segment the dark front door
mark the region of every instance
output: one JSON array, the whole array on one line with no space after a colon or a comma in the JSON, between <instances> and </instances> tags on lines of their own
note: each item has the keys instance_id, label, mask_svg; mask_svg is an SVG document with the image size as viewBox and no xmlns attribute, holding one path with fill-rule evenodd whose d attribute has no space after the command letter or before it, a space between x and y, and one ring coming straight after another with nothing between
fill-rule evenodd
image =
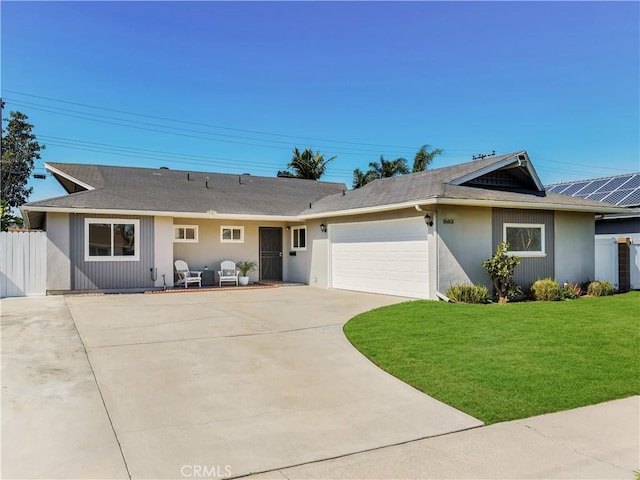
<instances>
[{"instance_id":1,"label":"dark front door","mask_svg":"<svg viewBox=\"0 0 640 480\"><path fill-rule=\"evenodd\" d=\"M259 227L260 243L260 280L282 280L283 263L282 262L282 229L271 227Z\"/></svg>"}]
</instances>

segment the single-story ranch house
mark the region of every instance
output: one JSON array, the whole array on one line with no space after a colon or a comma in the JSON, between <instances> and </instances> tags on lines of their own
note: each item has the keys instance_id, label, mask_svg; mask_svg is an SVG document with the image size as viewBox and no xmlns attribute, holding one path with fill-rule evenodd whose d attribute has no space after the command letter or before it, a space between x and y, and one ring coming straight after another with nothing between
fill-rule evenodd
<instances>
[{"instance_id":1,"label":"single-story ranch house","mask_svg":"<svg viewBox=\"0 0 640 480\"><path fill-rule=\"evenodd\" d=\"M29 228L46 230L48 239L47 291L148 289L174 283L174 260L185 260L192 270L218 270L222 260L254 260L260 265L250 280L281 280L325 287L433 299L457 282L491 285L481 262L491 257L498 243L506 239L522 261L515 278L525 289L538 278L554 277L561 282L594 280L594 215L625 211L612 205L545 191L525 150L420 173L381 179L351 191L342 184L287 178L177 171L173 170L56 163L45 166L69 193L64 196L25 204L21 210Z\"/></svg>"}]
</instances>

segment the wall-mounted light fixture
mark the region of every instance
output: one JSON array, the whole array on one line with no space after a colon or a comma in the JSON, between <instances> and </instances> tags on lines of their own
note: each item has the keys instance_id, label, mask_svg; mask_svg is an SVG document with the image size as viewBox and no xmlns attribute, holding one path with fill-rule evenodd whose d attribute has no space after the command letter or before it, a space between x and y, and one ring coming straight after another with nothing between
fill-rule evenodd
<instances>
[{"instance_id":1,"label":"wall-mounted light fixture","mask_svg":"<svg viewBox=\"0 0 640 480\"><path fill-rule=\"evenodd\" d=\"M425 224L428 226L433 226L433 221L431 216L428 212L424 217Z\"/></svg>"},{"instance_id":2,"label":"wall-mounted light fixture","mask_svg":"<svg viewBox=\"0 0 640 480\"><path fill-rule=\"evenodd\" d=\"M286 228L286 229L288 232L291 228L291 226L287 225Z\"/></svg>"},{"instance_id":3,"label":"wall-mounted light fixture","mask_svg":"<svg viewBox=\"0 0 640 480\"><path fill-rule=\"evenodd\" d=\"M321 223L320 226L320 228L323 233L326 232L327 228L325 224L323 223Z\"/></svg>"}]
</instances>

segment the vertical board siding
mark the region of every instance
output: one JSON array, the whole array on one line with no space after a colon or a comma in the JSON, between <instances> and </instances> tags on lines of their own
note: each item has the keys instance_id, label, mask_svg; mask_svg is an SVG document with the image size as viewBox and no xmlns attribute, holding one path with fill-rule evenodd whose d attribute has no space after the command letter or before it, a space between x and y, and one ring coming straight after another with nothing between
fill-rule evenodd
<instances>
[{"instance_id":1,"label":"vertical board siding","mask_svg":"<svg viewBox=\"0 0 640 480\"><path fill-rule=\"evenodd\" d=\"M154 266L154 218L149 216L135 216L84 214L72 214L70 220L70 244L72 271L71 282L71 288L75 290L151 288L154 284L152 273ZM85 218L125 219L136 219L140 221L140 231L136 233L136 246L140 253L140 261L85 261L85 241L84 222Z\"/></svg>"},{"instance_id":2,"label":"vertical board siding","mask_svg":"<svg viewBox=\"0 0 640 480\"><path fill-rule=\"evenodd\" d=\"M45 232L0 232L0 297L14 297L40 295L46 295L46 277L47 273L46 250L47 239Z\"/></svg>"},{"instance_id":3,"label":"vertical board siding","mask_svg":"<svg viewBox=\"0 0 640 480\"><path fill-rule=\"evenodd\" d=\"M492 239L494 252L499 243L503 241L503 224L509 223L545 224L545 241L546 257L520 257L520 264L516 269L515 282L525 290L538 279L555 276L554 267L554 211L508 209L493 208L492 213Z\"/></svg>"}]
</instances>

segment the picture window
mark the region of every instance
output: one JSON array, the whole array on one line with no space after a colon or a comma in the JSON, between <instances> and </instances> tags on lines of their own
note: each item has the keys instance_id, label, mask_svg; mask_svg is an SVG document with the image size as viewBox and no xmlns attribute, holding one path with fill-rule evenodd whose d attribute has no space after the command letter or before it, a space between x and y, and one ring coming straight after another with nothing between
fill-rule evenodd
<instances>
[{"instance_id":1,"label":"picture window","mask_svg":"<svg viewBox=\"0 0 640 480\"><path fill-rule=\"evenodd\" d=\"M509 248L508 253L519 256L527 257L528 256L542 256L546 255L545 246L545 224L516 224L510 223L504 225L503 238L505 242L509 243Z\"/></svg>"},{"instance_id":2,"label":"picture window","mask_svg":"<svg viewBox=\"0 0 640 480\"><path fill-rule=\"evenodd\" d=\"M135 219L105 219L89 218L85 220L85 261L139 261L139 251L137 247L137 237L139 234L139 220Z\"/></svg>"}]
</instances>

